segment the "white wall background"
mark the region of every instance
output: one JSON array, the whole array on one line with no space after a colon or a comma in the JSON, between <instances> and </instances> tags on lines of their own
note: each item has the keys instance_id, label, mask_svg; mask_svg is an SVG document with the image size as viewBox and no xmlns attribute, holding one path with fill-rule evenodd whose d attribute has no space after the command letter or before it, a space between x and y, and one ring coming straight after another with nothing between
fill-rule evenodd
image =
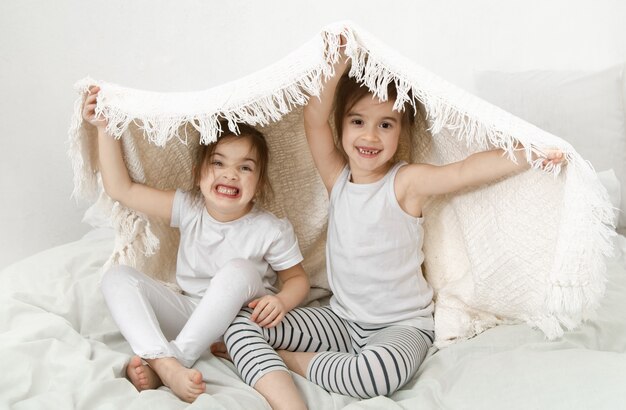
<instances>
[{"instance_id":1,"label":"white wall background","mask_svg":"<svg viewBox=\"0 0 626 410\"><path fill-rule=\"evenodd\" d=\"M163 91L186 91L206 88L235 79L264 67L293 50L313 36L326 23L349 18L408 57L452 82L472 92L472 76L476 70L578 69L601 69L626 60L626 3L621 0L444 0L440 1L412 0L342 0L293 1L123 0L3 0L0 4L0 268L41 250L77 239L90 228L80 221L86 205L71 201L72 173L66 154L66 136L75 97L72 84L86 75L131 87Z\"/></svg>"}]
</instances>

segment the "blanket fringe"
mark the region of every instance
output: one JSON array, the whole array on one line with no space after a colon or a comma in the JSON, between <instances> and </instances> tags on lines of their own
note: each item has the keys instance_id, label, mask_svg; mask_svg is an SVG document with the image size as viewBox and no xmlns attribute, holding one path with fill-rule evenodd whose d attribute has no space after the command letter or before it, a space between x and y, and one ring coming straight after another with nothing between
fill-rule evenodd
<instances>
[{"instance_id":1,"label":"blanket fringe","mask_svg":"<svg viewBox=\"0 0 626 410\"><path fill-rule=\"evenodd\" d=\"M131 111L115 104L116 94L128 91L111 84L96 81L88 77L77 83L75 87L81 96L74 105L81 107L84 100L83 94L87 92L90 85L97 85L102 88L97 101L96 114L108 120L107 132L119 139L133 122L142 132L144 137L157 146L163 146L174 138L187 145L189 141L185 128L186 123L191 125L200 133L200 143L207 144L215 142L222 131L219 120L225 119L231 131L238 132L236 123L242 122L247 124L265 126L280 119L296 107L305 105L310 95L319 95L319 91L322 87L322 79L332 74L333 66L322 57L316 67L292 79L286 80L285 84L268 95L263 95L235 105L226 105L212 112L186 113L175 115L165 115L161 112L149 111L142 113ZM161 104L166 98L157 93L140 92L144 103L148 106ZM70 134L80 127L82 121L80 115L75 115L74 122ZM195 99L193 93L187 93L189 98Z\"/></svg>"},{"instance_id":2,"label":"blanket fringe","mask_svg":"<svg viewBox=\"0 0 626 410\"><path fill-rule=\"evenodd\" d=\"M134 266L139 252L146 256L151 256L159 249L159 240L154 234L151 229L149 220L145 216L138 213L123 206L119 202L115 202L112 207L111 214L113 225L117 229L116 241L112 257L110 261L111 264L124 264Z\"/></svg>"},{"instance_id":3,"label":"blanket fringe","mask_svg":"<svg viewBox=\"0 0 626 410\"><path fill-rule=\"evenodd\" d=\"M304 70L291 66L285 71L280 62L253 76L244 78L242 82L268 78L274 82L272 86L244 98L231 97L237 92L227 84L217 89L194 93L154 93L127 89L87 78L75 84L79 95L74 106L74 117L70 130L70 155L74 171L74 197L94 198L97 192L94 164L89 163L89 142L82 123L81 109L85 93L90 85L101 85L96 113L108 119L108 132L119 139L132 122L139 127L148 141L161 147L174 139L188 145L187 123L200 133L200 143L208 144L216 141L221 132L219 119L226 119L230 130L237 132L236 122L263 126L279 120L295 107L304 105L310 96L319 96L324 80L333 74L334 64L340 56L340 34L347 39L345 52L352 62L350 74L382 100L388 99L387 86L393 81L399 93L393 108L402 111L407 103L416 113L419 105L423 106L430 132L435 136L445 127L468 147L484 149L491 147L501 148L510 159L516 161L515 153L521 143L530 166L538 170L542 165L541 152L540 147L553 146L564 152L568 167L565 178L576 180L577 187L566 183L566 200L568 205L561 218L560 225L562 241L558 244L545 304L559 323L551 319L529 320L531 324L539 326L550 338L560 334L554 323L570 328L576 326L595 308L604 290L605 265L603 257L611 254L614 232L611 228L613 213L606 190L598 182L594 171L569 144L457 88L402 57L384 53L385 47L352 23L338 23L323 30L320 36L306 45L303 56L310 55ZM121 236L115 250L121 262L133 262L139 250L148 256L158 248L158 240L151 231L147 218L120 208L113 211ZM584 283L576 277L581 268L573 265L566 256L582 252L587 255L591 280ZM558 177L562 171L561 164L547 166L544 171ZM584 232L575 231L572 227L585 225ZM218 100L215 106L206 106L205 101ZM577 238L574 250L568 240L573 237ZM582 216L589 218L584 225L577 221ZM142 104L124 104L134 99ZM287 56L287 61L296 60L293 56ZM163 107L176 110L171 112Z\"/></svg>"}]
</instances>

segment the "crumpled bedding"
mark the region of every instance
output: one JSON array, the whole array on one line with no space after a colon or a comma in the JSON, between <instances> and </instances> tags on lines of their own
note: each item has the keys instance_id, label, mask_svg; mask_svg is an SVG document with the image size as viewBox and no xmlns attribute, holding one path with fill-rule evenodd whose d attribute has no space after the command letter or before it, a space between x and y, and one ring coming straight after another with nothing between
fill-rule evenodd
<instances>
[{"instance_id":1,"label":"crumpled bedding","mask_svg":"<svg viewBox=\"0 0 626 410\"><path fill-rule=\"evenodd\" d=\"M124 375L124 368L132 352L112 321L99 289L101 269L113 248L113 232L108 229L95 229L78 241L47 250L0 271L0 408L31 409L265 409L270 408L262 397L240 380L231 363L205 352L195 366L202 373L207 384L207 392L190 405L179 400L166 388L138 393ZM433 349L415 377L391 397L379 397L363 401L327 392L295 374L295 380L311 409L444 409L524 409L533 408L566 409L615 409L626 403L624 380L626 372L626 237L618 235L615 239L615 255L607 261L608 288L595 317L557 340L547 341L541 332L523 324L497 326L467 341L462 341L442 350Z\"/></svg>"}]
</instances>

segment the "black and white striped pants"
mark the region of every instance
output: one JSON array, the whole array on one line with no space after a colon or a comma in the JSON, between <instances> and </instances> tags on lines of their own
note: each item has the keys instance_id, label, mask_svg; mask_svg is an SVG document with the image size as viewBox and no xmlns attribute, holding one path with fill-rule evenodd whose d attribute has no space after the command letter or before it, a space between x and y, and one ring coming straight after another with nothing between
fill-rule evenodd
<instances>
[{"instance_id":1,"label":"black and white striped pants","mask_svg":"<svg viewBox=\"0 0 626 410\"><path fill-rule=\"evenodd\" d=\"M231 357L241 376L249 385L254 386L261 377L272 371L288 371L285 365L274 349L302 352L321 352L313 358L308 367L306 377L326 390L358 398L365 398L391 394L404 385L413 376L424 359L433 340L434 332L421 330L410 326L365 325L340 318L328 307L296 308L289 312L278 326L271 328L262 328L249 320L252 310L246 308L239 313L224 335L225 342Z\"/></svg>"}]
</instances>

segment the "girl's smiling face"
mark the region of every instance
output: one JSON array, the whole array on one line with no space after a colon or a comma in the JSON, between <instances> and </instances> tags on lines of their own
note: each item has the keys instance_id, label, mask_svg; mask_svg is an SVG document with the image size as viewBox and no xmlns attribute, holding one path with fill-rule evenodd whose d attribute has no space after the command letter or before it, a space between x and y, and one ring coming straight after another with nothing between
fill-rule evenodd
<instances>
[{"instance_id":1,"label":"girl's smiling face","mask_svg":"<svg viewBox=\"0 0 626 410\"><path fill-rule=\"evenodd\" d=\"M199 185L204 198L205 206L210 215L217 220L223 222L231 221L242 217L252 209L255 196L257 192L259 178L258 161L256 153L249 138L243 138L225 137L219 141L212 156L204 166Z\"/></svg>"},{"instance_id":2,"label":"girl's smiling face","mask_svg":"<svg viewBox=\"0 0 626 410\"><path fill-rule=\"evenodd\" d=\"M368 183L376 181L386 174L391 165L391 161L397 149L401 131L402 114L393 110L394 100L383 102L369 94L356 102L345 114L343 118L343 127L341 140L343 149L347 155L354 183Z\"/></svg>"}]
</instances>

